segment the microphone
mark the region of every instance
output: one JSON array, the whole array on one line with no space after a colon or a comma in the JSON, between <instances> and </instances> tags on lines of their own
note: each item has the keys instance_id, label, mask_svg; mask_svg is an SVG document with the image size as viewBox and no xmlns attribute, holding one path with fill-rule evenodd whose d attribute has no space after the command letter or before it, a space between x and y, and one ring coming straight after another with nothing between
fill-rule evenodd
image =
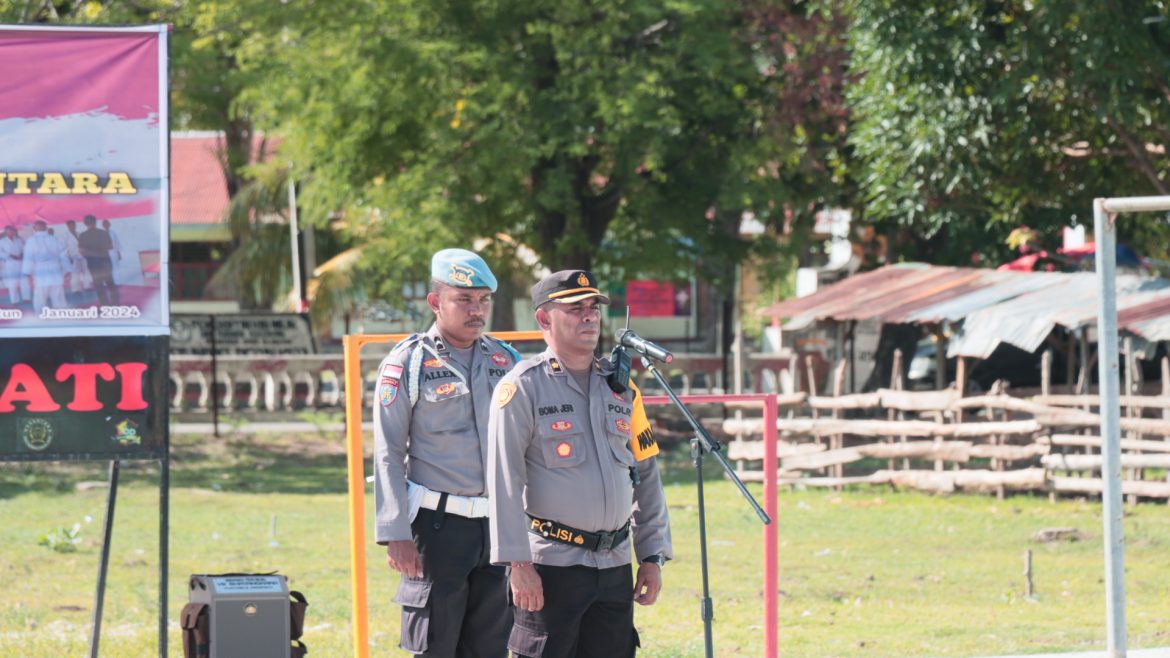
<instances>
[{"instance_id":1,"label":"microphone","mask_svg":"<svg viewBox=\"0 0 1170 658\"><path fill-rule=\"evenodd\" d=\"M669 351L654 343L640 337L634 332L625 327L617 331L616 338L619 344L630 348L646 356L654 358L667 363L671 363L673 359L673 355Z\"/></svg>"}]
</instances>

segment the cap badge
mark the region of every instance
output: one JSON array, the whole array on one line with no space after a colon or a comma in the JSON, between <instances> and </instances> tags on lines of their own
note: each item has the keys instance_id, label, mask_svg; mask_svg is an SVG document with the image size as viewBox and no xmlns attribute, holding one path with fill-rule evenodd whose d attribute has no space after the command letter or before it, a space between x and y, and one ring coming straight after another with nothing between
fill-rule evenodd
<instances>
[{"instance_id":1,"label":"cap badge","mask_svg":"<svg viewBox=\"0 0 1170 658\"><path fill-rule=\"evenodd\" d=\"M515 384L510 382L505 382L500 384L496 395L496 407L503 407L509 403L513 397L517 388Z\"/></svg>"},{"instance_id":2,"label":"cap badge","mask_svg":"<svg viewBox=\"0 0 1170 658\"><path fill-rule=\"evenodd\" d=\"M452 264L451 271L448 276L449 281L457 285L469 287L472 285L471 277L475 274L473 269L468 267Z\"/></svg>"},{"instance_id":3,"label":"cap badge","mask_svg":"<svg viewBox=\"0 0 1170 658\"><path fill-rule=\"evenodd\" d=\"M577 276L577 282L579 286L589 286L589 280L586 274L583 272Z\"/></svg>"}]
</instances>

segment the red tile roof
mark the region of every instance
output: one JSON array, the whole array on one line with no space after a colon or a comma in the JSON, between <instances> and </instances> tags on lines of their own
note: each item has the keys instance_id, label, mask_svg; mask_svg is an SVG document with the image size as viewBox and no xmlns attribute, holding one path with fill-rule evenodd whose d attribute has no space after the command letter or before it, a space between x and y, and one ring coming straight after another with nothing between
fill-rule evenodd
<instances>
[{"instance_id":1,"label":"red tile roof","mask_svg":"<svg viewBox=\"0 0 1170 658\"><path fill-rule=\"evenodd\" d=\"M176 131L171 134L171 181L170 220L172 225L214 225L221 224L229 202L227 187L220 156L224 141L222 133L210 131ZM265 145L263 136L254 136L253 141L253 162L263 146L269 155L275 150L274 139Z\"/></svg>"}]
</instances>

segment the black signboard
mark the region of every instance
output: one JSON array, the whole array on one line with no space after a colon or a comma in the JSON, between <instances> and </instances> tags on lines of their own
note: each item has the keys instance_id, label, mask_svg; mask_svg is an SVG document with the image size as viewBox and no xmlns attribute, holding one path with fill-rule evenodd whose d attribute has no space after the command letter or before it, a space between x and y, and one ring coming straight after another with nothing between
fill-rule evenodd
<instances>
[{"instance_id":1,"label":"black signboard","mask_svg":"<svg viewBox=\"0 0 1170 658\"><path fill-rule=\"evenodd\" d=\"M255 313L250 314L194 315L172 314L170 353L180 355L207 355L213 352L222 355L292 355L317 353L308 314L276 313Z\"/></svg>"},{"instance_id":2,"label":"black signboard","mask_svg":"<svg viewBox=\"0 0 1170 658\"><path fill-rule=\"evenodd\" d=\"M88 336L68 338L6 338L0 351L0 461L161 459L165 456L168 373L167 336Z\"/></svg>"}]
</instances>

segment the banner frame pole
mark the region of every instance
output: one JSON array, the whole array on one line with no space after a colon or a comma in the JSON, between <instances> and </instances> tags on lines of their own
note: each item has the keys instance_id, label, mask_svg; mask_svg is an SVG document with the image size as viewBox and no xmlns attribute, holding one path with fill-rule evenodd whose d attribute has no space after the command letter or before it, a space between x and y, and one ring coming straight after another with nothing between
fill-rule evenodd
<instances>
[{"instance_id":1,"label":"banner frame pole","mask_svg":"<svg viewBox=\"0 0 1170 658\"><path fill-rule=\"evenodd\" d=\"M89 658L97 658L100 643L101 625L104 607L104 598L108 569L112 532L115 514L120 465L120 460L114 459L110 461L106 512L104 522L102 549L100 555L90 642Z\"/></svg>"}]
</instances>

